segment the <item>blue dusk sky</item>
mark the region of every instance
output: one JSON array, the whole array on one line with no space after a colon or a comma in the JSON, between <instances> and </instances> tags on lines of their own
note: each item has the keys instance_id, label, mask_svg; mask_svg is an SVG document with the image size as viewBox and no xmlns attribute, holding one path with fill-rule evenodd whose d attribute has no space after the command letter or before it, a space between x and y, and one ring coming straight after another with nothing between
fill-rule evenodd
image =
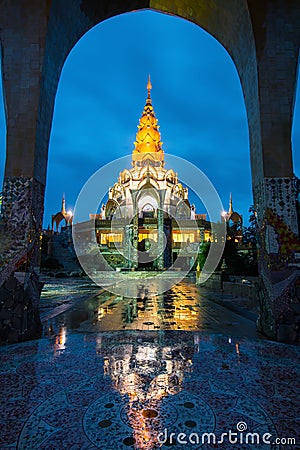
<instances>
[{"instance_id":1,"label":"blue dusk sky","mask_svg":"<svg viewBox=\"0 0 300 450\"><path fill-rule=\"evenodd\" d=\"M93 173L105 164L117 158L131 154L139 119L145 103L147 76L151 74L153 106L159 122L164 152L187 159L193 163L207 175L217 190L226 210L231 191L234 209L242 214L247 224L248 210L252 202L248 128L244 101L241 86L235 66L227 52L214 38L196 25L179 18L150 11L142 11L120 15L101 23L85 34L73 49L65 62L58 87L50 142L44 220L45 228L51 221L51 215L60 209L62 193L66 196L66 209L72 209L83 185ZM300 160L300 99L298 98L295 109L293 134L294 170L299 176ZM5 155L5 123L2 98L0 98L0 182L2 186ZM118 173L111 173L111 186L117 179ZM199 206L196 212L204 213L203 207Z\"/></svg>"}]
</instances>

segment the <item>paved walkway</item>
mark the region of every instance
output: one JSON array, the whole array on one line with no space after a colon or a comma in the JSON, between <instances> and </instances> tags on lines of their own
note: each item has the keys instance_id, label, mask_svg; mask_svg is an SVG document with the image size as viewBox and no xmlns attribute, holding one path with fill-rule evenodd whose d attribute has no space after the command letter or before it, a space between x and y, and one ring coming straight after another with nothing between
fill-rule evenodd
<instances>
[{"instance_id":1,"label":"paved walkway","mask_svg":"<svg viewBox=\"0 0 300 450\"><path fill-rule=\"evenodd\" d=\"M230 303L232 308L228 308L225 301L223 302L216 294L197 288L192 281L185 281L176 285L169 291L159 295L150 296L144 292L142 282L139 286L140 297L135 299L113 294L103 291L99 294L73 305L72 309L52 319L47 321L47 328L51 328L51 333L58 332L61 326L65 326L69 329L88 333L92 332L126 330L176 330L199 331L218 333L223 333L229 336L256 338L260 337L255 328L256 315L252 313L248 316L248 311L238 306L234 307L234 303L239 304L238 300L232 299ZM51 318L51 313L47 316Z\"/></svg>"},{"instance_id":2,"label":"paved walkway","mask_svg":"<svg viewBox=\"0 0 300 450\"><path fill-rule=\"evenodd\" d=\"M128 448L146 450L162 448L211 450L216 449L296 449L300 447L300 408L299 347L280 344L254 338L254 322L230 311L202 296L197 295L192 284L181 284L173 292L173 297L165 297L163 305L161 298L136 302L136 307L124 311L125 301L101 294L95 299L76 304L67 312L47 322L46 337L38 340L0 348L1 369L0 380L1 397L0 434L0 449L12 448L34 450L85 449L115 450ZM119 319L110 322L122 327L119 331L106 331L108 316L115 316ZM136 325L141 326L147 321L146 329L132 330ZM188 331L177 328L192 324ZM296 444L288 443L287 439L296 439ZM104 306L113 313L107 313Z\"/></svg>"}]
</instances>

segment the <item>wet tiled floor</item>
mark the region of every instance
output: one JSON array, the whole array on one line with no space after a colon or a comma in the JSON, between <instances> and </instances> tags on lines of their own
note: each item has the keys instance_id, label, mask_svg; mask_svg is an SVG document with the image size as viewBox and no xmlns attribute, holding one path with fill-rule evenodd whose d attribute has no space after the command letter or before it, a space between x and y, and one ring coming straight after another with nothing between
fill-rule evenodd
<instances>
[{"instance_id":1,"label":"wet tiled floor","mask_svg":"<svg viewBox=\"0 0 300 450\"><path fill-rule=\"evenodd\" d=\"M117 323L125 324L126 328L113 331L100 330L103 316L94 307L94 302L109 302L108 296L76 304L74 309L44 323L48 336L35 341L0 348L1 368L0 384L1 388L0 449L16 448L24 450L93 449L109 450L126 449L201 449L205 450L222 449L299 449L300 413L299 347L270 342L251 336L251 321L247 322L247 329L242 317L229 312L227 318L223 318L224 310L214 309L219 306L200 296L191 284L178 285L173 292L176 307L176 293L185 292L184 307L189 304L198 309L198 319L202 314L207 318L191 323L203 326L199 331L176 329L176 324L189 322L176 322L176 314L168 318L152 313L152 317L134 317L132 321L120 314ZM127 329L127 323L132 327L148 320L159 325L160 329ZM226 321L239 321L240 329L229 327L220 329ZM163 323L166 318L175 323L168 330ZM125 304L123 300L118 302L121 312ZM197 298L198 307L192 303Z\"/></svg>"},{"instance_id":2,"label":"wet tiled floor","mask_svg":"<svg viewBox=\"0 0 300 450\"><path fill-rule=\"evenodd\" d=\"M43 277L44 287L41 294L40 305L40 316L42 321L43 321L62 313L68 310L75 305L75 303L79 302L87 298L90 298L103 290L86 278L68 278L58 279L51 277Z\"/></svg>"},{"instance_id":3,"label":"wet tiled floor","mask_svg":"<svg viewBox=\"0 0 300 450\"><path fill-rule=\"evenodd\" d=\"M1 425L2 448L35 449L92 449L111 450L131 448L140 449L174 448L181 449L225 449L282 448L275 444L247 445L245 428L262 442L263 437L272 442L277 438L299 438L299 352L299 348L270 342L242 339L238 340L221 335L178 331L122 331L87 334L61 334L60 339L49 338L1 348L1 394L2 402ZM223 436L223 443L213 443L221 440L222 433L230 433L238 433L239 444L232 444ZM185 445L178 442L180 435L182 440L189 439ZM287 445L283 448L299 448L299 439L297 446ZM207 444L208 436L203 433L210 433L211 444Z\"/></svg>"},{"instance_id":4,"label":"wet tiled floor","mask_svg":"<svg viewBox=\"0 0 300 450\"><path fill-rule=\"evenodd\" d=\"M254 321L240 315L217 303L211 301L210 295L202 292L192 281L186 280L176 285L169 291L159 295L150 296L141 283L137 285L139 294L138 298L130 298L103 291L99 294L80 302L76 302L73 307L58 316L52 317L50 313L45 318L45 325L46 334L54 332L58 333L62 325L70 329L88 333L92 332L126 330L176 330L199 331L221 332L225 334L257 338L261 336L256 332Z\"/></svg>"}]
</instances>

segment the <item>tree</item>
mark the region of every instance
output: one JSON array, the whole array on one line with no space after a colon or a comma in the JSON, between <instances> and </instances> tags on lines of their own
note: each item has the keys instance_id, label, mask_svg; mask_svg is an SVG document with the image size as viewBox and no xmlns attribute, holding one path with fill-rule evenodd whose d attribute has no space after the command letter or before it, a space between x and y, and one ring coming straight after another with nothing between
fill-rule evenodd
<instances>
[{"instance_id":1,"label":"tree","mask_svg":"<svg viewBox=\"0 0 300 450\"><path fill-rule=\"evenodd\" d=\"M210 246L211 245L210 241L206 241L208 242L202 242L200 245L198 256L198 260L201 270L202 270L209 252Z\"/></svg>"},{"instance_id":2,"label":"tree","mask_svg":"<svg viewBox=\"0 0 300 450\"><path fill-rule=\"evenodd\" d=\"M249 245L256 248L257 242L256 212L254 206L255 205L251 205L249 209L250 216L249 219L249 226L243 228L243 243Z\"/></svg>"},{"instance_id":3,"label":"tree","mask_svg":"<svg viewBox=\"0 0 300 450\"><path fill-rule=\"evenodd\" d=\"M223 258L225 260L227 267L226 272L233 275L246 275L246 269L245 262L243 256L239 253L238 249L239 245L235 238L235 231L228 226L227 237L223 254ZM221 270L222 261L220 261L219 267Z\"/></svg>"},{"instance_id":4,"label":"tree","mask_svg":"<svg viewBox=\"0 0 300 450\"><path fill-rule=\"evenodd\" d=\"M242 243L244 264L245 264L248 275L258 275L257 245L257 234L256 215L256 211L254 205L251 205L249 209L250 216L249 219L249 227L244 227L243 232L243 239Z\"/></svg>"}]
</instances>

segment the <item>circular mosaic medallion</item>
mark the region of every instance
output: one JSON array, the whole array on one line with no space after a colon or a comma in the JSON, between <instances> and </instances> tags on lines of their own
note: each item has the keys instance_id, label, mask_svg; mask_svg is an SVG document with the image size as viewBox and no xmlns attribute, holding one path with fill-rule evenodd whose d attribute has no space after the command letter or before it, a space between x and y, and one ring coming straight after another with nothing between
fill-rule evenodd
<instances>
[{"instance_id":1,"label":"circular mosaic medallion","mask_svg":"<svg viewBox=\"0 0 300 450\"><path fill-rule=\"evenodd\" d=\"M149 445L155 446L159 444L159 435L163 441L165 433L190 433L194 428L199 432L206 432L213 431L215 425L214 414L208 405L198 396L187 392L183 392L158 399L150 398L143 402L137 400L131 401L127 398L123 398L116 392L111 392L92 403L85 414L83 424L86 435L95 446L102 449L119 449L128 447L143 448L147 449Z\"/></svg>"}]
</instances>

